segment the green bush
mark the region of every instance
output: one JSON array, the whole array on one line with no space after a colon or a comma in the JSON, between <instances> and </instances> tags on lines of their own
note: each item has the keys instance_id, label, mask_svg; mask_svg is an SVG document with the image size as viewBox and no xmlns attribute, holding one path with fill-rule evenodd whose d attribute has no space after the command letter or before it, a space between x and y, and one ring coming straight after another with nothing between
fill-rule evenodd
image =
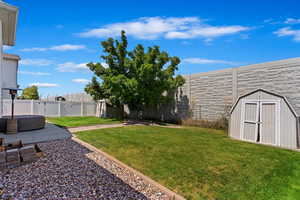
<instances>
[{"instance_id":1,"label":"green bush","mask_svg":"<svg viewBox=\"0 0 300 200\"><path fill-rule=\"evenodd\" d=\"M204 128L211 128L216 129L223 130L227 131L228 129L228 119L225 117L220 117L219 119L215 120L198 120L190 118L185 119L181 121L181 124L187 126L198 126Z\"/></svg>"}]
</instances>

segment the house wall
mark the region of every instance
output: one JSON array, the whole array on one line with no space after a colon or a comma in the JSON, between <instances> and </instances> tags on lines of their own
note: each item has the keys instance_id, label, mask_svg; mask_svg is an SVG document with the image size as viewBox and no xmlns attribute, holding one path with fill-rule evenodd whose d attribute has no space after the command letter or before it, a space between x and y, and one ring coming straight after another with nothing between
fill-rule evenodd
<instances>
[{"instance_id":1,"label":"house wall","mask_svg":"<svg viewBox=\"0 0 300 200\"><path fill-rule=\"evenodd\" d=\"M184 76L186 81L185 85L181 88L179 90L180 95L187 100L185 105L177 103L179 113L188 113L190 109L192 112L192 117L196 119L203 119L214 120L228 114L229 109L238 97L245 94L260 88L276 93L286 97L298 114L300 111L300 58L289 59L252 65L244 66L241 67L203 73L188 75Z\"/></svg>"},{"instance_id":2,"label":"house wall","mask_svg":"<svg viewBox=\"0 0 300 200\"><path fill-rule=\"evenodd\" d=\"M3 83L2 87L5 88L17 88L17 76L18 66L18 62L20 58L18 56L10 54L4 54L3 61ZM6 90L4 90L3 93L3 99L9 99L10 97L9 92Z\"/></svg>"}]
</instances>

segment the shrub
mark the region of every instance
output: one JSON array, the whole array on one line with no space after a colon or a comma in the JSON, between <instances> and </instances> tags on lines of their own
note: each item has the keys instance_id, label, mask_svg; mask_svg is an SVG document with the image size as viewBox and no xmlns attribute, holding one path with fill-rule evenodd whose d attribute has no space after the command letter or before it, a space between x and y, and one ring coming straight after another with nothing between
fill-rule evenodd
<instances>
[{"instance_id":1,"label":"shrub","mask_svg":"<svg viewBox=\"0 0 300 200\"><path fill-rule=\"evenodd\" d=\"M187 126L197 126L205 128L211 128L216 129L223 130L227 131L228 129L228 119L225 117L220 117L219 119L215 120L198 120L190 118L185 119L181 121L181 124Z\"/></svg>"}]
</instances>

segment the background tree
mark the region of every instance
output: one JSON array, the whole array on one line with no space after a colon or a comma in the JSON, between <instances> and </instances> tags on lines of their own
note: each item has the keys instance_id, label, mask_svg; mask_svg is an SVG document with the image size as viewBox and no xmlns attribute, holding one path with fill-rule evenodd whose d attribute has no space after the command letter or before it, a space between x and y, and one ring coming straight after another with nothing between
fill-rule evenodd
<instances>
[{"instance_id":1,"label":"background tree","mask_svg":"<svg viewBox=\"0 0 300 200\"><path fill-rule=\"evenodd\" d=\"M39 98L38 87L36 86L33 86L25 88L22 92L22 95L18 98L21 99L29 99L38 100Z\"/></svg>"},{"instance_id":2,"label":"background tree","mask_svg":"<svg viewBox=\"0 0 300 200\"><path fill-rule=\"evenodd\" d=\"M102 42L103 51L105 55L101 56L107 65L107 68L100 63L90 63L87 65L94 74L95 75L90 83L86 86L85 91L92 96L95 100L104 99L108 99L112 105L119 107L122 111L125 104L132 110L139 111L146 107L157 107L169 101L175 97L169 94L171 94L184 84L184 78L179 75L175 76L175 71L178 70L178 65L181 60L177 57L170 57L167 52L161 51L158 46L150 47L145 51L143 45L138 45L131 51L127 51L127 38L124 31L121 32L121 41L110 38Z\"/></svg>"}]
</instances>

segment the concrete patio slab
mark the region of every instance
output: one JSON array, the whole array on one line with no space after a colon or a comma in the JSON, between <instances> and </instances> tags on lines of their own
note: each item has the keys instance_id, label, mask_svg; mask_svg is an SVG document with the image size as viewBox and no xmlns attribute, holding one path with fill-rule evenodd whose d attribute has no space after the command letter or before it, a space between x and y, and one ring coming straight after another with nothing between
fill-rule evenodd
<instances>
[{"instance_id":1,"label":"concrete patio slab","mask_svg":"<svg viewBox=\"0 0 300 200\"><path fill-rule=\"evenodd\" d=\"M155 126L169 128L182 128L182 126L176 125L161 125L154 123L145 122L141 121L128 121L128 122L120 124L106 124L92 125L88 126L72 127L67 128L68 131L72 133L74 133L82 131L86 131L99 129L110 128L125 127L123 126L138 125Z\"/></svg>"},{"instance_id":2,"label":"concrete patio slab","mask_svg":"<svg viewBox=\"0 0 300 200\"><path fill-rule=\"evenodd\" d=\"M73 127L67 128L68 131L72 133L74 133L82 131L94 130L98 129L111 128L122 127L127 125L121 124L99 124L99 125L83 126L77 127Z\"/></svg>"},{"instance_id":3,"label":"concrete patio slab","mask_svg":"<svg viewBox=\"0 0 300 200\"><path fill-rule=\"evenodd\" d=\"M70 138L71 134L67 131L69 130L64 129L52 124L48 123L47 123L44 129L37 130L31 131L20 132L16 134L12 134L8 135L3 133L0 133L0 138L4 138L4 143L9 143L18 140L22 140L23 145L24 144L28 144L44 142L56 140L60 140Z\"/></svg>"}]
</instances>

